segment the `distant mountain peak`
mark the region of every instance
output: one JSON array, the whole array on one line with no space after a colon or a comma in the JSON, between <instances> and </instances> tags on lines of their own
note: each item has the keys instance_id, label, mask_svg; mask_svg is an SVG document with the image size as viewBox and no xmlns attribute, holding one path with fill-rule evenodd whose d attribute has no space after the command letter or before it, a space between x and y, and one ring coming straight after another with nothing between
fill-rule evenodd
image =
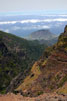
<instances>
[{"instance_id":1,"label":"distant mountain peak","mask_svg":"<svg viewBox=\"0 0 67 101\"><path fill-rule=\"evenodd\" d=\"M42 29L37 31L36 31L32 33L28 36L28 39L33 40L50 40L56 37L54 33L53 35L52 31L51 33L49 29Z\"/></svg>"}]
</instances>

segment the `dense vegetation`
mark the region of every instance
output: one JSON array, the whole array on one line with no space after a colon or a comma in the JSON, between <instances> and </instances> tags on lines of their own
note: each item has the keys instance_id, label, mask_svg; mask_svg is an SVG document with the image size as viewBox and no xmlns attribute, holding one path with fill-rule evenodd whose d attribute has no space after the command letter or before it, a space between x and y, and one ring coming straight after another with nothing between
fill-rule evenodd
<instances>
[{"instance_id":1,"label":"dense vegetation","mask_svg":"<svg viewBox=\"0 0 67 101\"><path fill-rule=\"evenodd\" d=\"M28 75L23 72L28 70L29 71L33 63L40 57L43 52L43 51L46 46L47 45L40 45L38 41L28 41L19 37L16 36L9 33L7 33L0 31L0 93L5 93L5 91L8 86L13 78L15 77L21 72L23 73L22 77L25 75Z\"/></svg>"}]
</instances>

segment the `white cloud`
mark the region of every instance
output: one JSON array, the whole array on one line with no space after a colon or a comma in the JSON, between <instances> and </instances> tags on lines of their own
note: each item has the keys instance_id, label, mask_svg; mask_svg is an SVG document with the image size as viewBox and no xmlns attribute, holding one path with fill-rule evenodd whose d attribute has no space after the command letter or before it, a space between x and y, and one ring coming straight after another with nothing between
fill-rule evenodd
<instances>
[{"instance_id":1,"label":"white cloud","mask_svg":"<svg viewBox=\"0 0 67 101\"><path fill-rule=\"evenodd\" d=\"M60 18L56 19L48 19L42 21L44 22L63 22L67 21L67 19L63 18Z\"/></svg>"},{"instance_id":2,"label":"white cloud","mask_svg":"<svg viewBox=\"0 0 67 101\"><path fill-rule=\"evenodd\" d=\"M42 28L47 29L51 28L48 26L42 26Z\"/></svg>"},{"instance_id":3,"label":"white cloud","mask_svg":"<svg viewBox=\"0 0 67 101\"><path fill-rule=\"evenodd\" d=\"M27 20L17 21L10 21L0 22L0 25L6 24L10 24L23 23L21 24L26 23L33 23L46 22L50 22L48 23L53 22L63 22L67 21L67 18L57 18L55 19L46 19L42 20L38 19L33 19L29 20L31 19Z\"/></svg>"},{"instance_id":4,"label":"white cloud","mask_svg":"<svg viewBox=\"0 0 67 101\"><path fill-rule=\"evenodd\" d=\"M46 22L57 22L55 21L59 22L63 22L67 21L67 19L65 18L60 18L56 19L47 19L41 20L37 19L27 20L18 21L21 23L33 23Z\"/></svg>"},{"instance_id":5,"label":"white cloud","mask_svg":"<svg viewBox=\"0 0 67 101\"><path fill-rule=\"evenodd\" d=\"M0 25L5 24L14 24L18 22L16 21L6 21L4 22L0 22Z\"/></svg>"},{"instance_id":6,"label":"white cloud","mask_svg":"<svg viewBox=\"0 0 67 101\"><path fill-rule=\"evenodd\" d=\"M37 25L35 26L24 27L21 29L26 30L37 29L49 29L51 27L49 26L43 25L45 26L39 25Z\"/></svg>"},{"instance_id":7,"label":"white cloud","mask_svg":"<svg viewBox=\"0 0 67 101\"><path fill-rule=\"evenodd\" d=\"M19 22L21 23L33 23L42 22L38 19L32 19L30 20L23 20Z\"/></svg>"}]
</instances>

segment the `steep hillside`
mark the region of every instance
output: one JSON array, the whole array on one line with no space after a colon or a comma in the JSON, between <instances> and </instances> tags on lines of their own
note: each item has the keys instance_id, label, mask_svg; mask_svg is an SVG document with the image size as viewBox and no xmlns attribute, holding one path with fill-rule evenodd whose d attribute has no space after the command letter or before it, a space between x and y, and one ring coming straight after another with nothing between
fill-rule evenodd
<instances>
[{"instance_id":1,"label":"steep hillside","mask_svg":"<svg viewBox=\"0 0 67 101\"><path fill-rule=\"evenodd\" d=\"M4 93L6 88L9 84L13 77L16 77L14 76L18 75L19 71L20 73L21 68L19 63L19 59L18 61L19 57L15 54L11 53L3 42L4 41L0 40L0 93Z\"/></svg>"},{"instance_id":2,"label":"steep hillside","mask_svg":"<svg viewBox=\"0 0 67 101\"><path fill-rule=\"evenodd\" d=\"M22 81L24 77L28 74L30 69L33 64L41 55L43 51L46 46L47 45L41 45L37 42L39 41L28 41L24 39L20 38L9 33L10 34L0 31L0 93L5 93L6 89L10 83L12 79L20 73L22 74Z\"/></svg>"},{"instance_id":3,"label":"steep hillside","mask_svg":"<svg viewBox=\"0 0 67 101\"><path fill-rule=\"evenodd\" d=\"M16 91L21 91L23 95L30 96L37 96L44 93L44 92L48 93L55 92L65 94L67 94L67 85L66 87L67 83L67 26L66 26L63 33L60 35L57 43L51 47L47 48L42 56L39 60L40 61L35 62L35 63L32 68L29 75L25 78L23 82L20 84L19 85L15 90Z\"/></svg>"}]
</instances>

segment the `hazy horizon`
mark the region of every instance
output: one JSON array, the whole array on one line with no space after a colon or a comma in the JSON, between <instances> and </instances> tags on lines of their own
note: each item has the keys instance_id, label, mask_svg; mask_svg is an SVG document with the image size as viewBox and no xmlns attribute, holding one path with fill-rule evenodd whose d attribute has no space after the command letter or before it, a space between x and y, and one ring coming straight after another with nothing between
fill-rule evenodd
<instances>
[{"instance_id":1,"label":"hazy horizon","mask_svg":"<svg viewBox=\"0 0 67 101\"><path fill-rule=\"evenodd\" d=\"M0 15L13 14L11 15L15 14L13 15L18 14L67 14L67 0L55 0L57 1L52 0L48 1L50 0L18 0L20 1L16 0L10 0L12 1L6 0L4 3L4 0L1 1L1 0L0 1Z\"/></svg>"},{"instance_id":2,"label":"hazy horizon","mask_svg":"<svg viewBox=\"0 0 67 101\"><path fill-rule=\"evenodd\" d=\"M1 1L1 0L0 1L0 30L4 30L2 31L13 33L17 35L17 34L21 36L26 35L36 30L43 29L48 29L52 31L54 31L52 32L58 34L62 31L63 31L64 26L67 24L67 1L65 0L55 0L57 1L51 0L18 0L20 1L16 0L10 0L12 1L6 0L4 3L4 0Z\"/></svg>"},{"instance_id":3,"label":"hazy horizon","mask_svg":"<svg viewBox=\"0 0 67 101\"><path fill-rule=\"evenodd\" d=\"M19 11L9 12L0 12L0 15L4 16L3 15L5 16L6 15L12 16L10 15L67 15L67 10L40 10L36 11L21 11L17 12Z\"/></svg>"}]
</instances>

